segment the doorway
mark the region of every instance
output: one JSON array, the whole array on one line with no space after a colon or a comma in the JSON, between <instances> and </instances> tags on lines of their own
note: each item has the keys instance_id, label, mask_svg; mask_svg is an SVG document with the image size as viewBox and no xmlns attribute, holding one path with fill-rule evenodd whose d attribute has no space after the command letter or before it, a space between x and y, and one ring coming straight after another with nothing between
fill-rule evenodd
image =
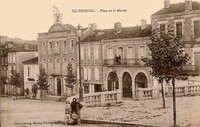
<instances>
[{"instance_id":1,"label":"doorway","mask_svg":"<svg viewBox=\"0 0 200 127\"><path fill-rule=\"evenodd\" d=\"M61 96L61 79L59 78L57 78L57 95Z\"/></svg>"},{"instance_id":2,"label":"doorway","mask_svg":"<svg viewBox=\"0 0 200 127\"><path fill-rule=\"evenodd\" d=\"M123 75L122 84L123 82L123 97L133 98L132 97L132 80L131 75L127 72L126 71Z\"/></svg>"}]
</instances>

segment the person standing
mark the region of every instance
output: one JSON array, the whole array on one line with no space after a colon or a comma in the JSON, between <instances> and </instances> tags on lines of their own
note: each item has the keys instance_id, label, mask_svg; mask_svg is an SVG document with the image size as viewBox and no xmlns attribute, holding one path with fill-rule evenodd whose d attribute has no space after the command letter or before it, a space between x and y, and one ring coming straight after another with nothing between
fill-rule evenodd
<instances>
[{"instance_id":1,"label":"person standing","mask_svg":"<svg viewBox=\"0 0 200 127\"><path fill-rule=\"evenodd\" d=\"M69 123L69 125L74 123L74 121L71 116L72 115L71 110L71 106L69 101L67 100L66 99L65 112L65 124L68 125Z\"/></svg>"}]
</instances>

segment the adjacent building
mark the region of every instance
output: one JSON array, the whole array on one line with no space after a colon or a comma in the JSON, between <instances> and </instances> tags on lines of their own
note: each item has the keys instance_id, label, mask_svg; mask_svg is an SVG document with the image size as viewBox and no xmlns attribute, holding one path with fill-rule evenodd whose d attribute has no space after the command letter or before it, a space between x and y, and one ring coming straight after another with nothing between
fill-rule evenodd
<instances>
[{"instance_id":1,"label":"adjacent building","mask_svg":"<svg viewBox=\"0 0 200 127\"><path fill-rule=\"evenodd\" d=\"M7 75L8 81L9 81L11 74L11 70L15 70L19 73L22 80L24 79L24 75L23 66L22 62L23 62L30 59L35 57L39 55L38 54L37 48L38 48L36 44L31 44L26 43L22 44L18 44L11 47L8 52L8 66ZM15 94L15 89L13 85L7 84L5 87L5 93L8 94ZM24 84L22 84L18 91L21 94L23 94L24 86Z\"/></svg>"},{"instance_id":2,"label":"adjacent building","mask_svg":"<svg viewBox=\"0 0 200 127\"><path fill-rule=\"evenodd\" d=\"M186 67L187 70L191 70L192 74L193 75L197 75L199 74L200 64L200 3L196 1L189 0L185 0L185 2L173 4L170 3L170 0L164 0L164 8L156 12L151 16L152 26L153 29L158 28L166 32L168 25L173 26L175 34L178 38L179 37L184 44L184 48L185 52L189 54L191 58ZM179 80L178 85L198 84L200 80L199 76L194 76L196 77L189 77L189 80L184 82Z\"/></svg>"},{"instance_id":3,"label":"adjacent building","mask_svg":"<svg viewBox=\"0 0 200 127\"><path fill-rule=\"evenodd\" d=\"M33 84L35 84L37 82L39 74L39 70L38 57L35 57L26 61L22 62L23 65L23 69L24 73L23 71L24 77L24 90L27 89L29 89L30 92L32 89Z\"/></svg>"}]
</instances>

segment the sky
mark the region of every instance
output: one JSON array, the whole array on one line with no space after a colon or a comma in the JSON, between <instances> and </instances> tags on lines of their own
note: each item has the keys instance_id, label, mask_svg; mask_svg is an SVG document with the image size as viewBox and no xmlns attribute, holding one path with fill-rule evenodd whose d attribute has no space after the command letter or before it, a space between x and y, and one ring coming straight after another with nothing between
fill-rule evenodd
<instances>
[{"instance_id":1,"label":"sky","mask_svg":"<svg viewBox=\"0 0 200 127\"><path fill-rule=\"evenodd\" d=\"M47 32L49 28L53 25L54 21L53 10L53 5L59 8L63 15L62 19L62 23L66 24L70 24L76 27L79 23L83 27L87 27L91 23L96 23L98 29L104 29L113 28L115 22L121 22L123 27L130 26L140 25L142 19L146 19L148 24L152 23L151 22L150 18L152 14L164 7L164 0L0 0L0 35L11 37L21 38L27 40L37 40L37 33ZM74 9L95 9L96 12L75 12L71 11ZM170 0L170 3L184 2L186 0ZM113 10L118 10L116 9L126 10L126 12L113 12ZM101 9L106 10L112 10L112 12L101 12Z\"/></svg>"}]
</instances>

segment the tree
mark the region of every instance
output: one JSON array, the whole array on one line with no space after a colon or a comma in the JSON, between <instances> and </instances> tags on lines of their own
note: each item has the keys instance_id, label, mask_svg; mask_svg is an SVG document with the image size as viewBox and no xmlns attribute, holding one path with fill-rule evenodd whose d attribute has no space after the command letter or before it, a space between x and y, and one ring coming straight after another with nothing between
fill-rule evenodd
<instances>
[{"instance_id":1,"label":"tree","mask_svg":"<svg viewBox=\"0 0 200 127\"><path fill-rule=\"evenodd\" d=\"M11 71L10 84L14 86L15 86L15 89L16 101L17 99L18 94L17 90L22 84L22 80L20 75L21 74L16 71L18 70L14 70L12 69Z\"/></svg>"},{"instance_id":2,"label":"tree","mask_svg":"<svg viewBox=\"0 0 200 127\"><path fill-rule=\"evenodd\" d=\"M39 74L37 82L37 85L40 87L37 89L40 89L41 95L40 93L41 97L41 101L42 101L43 93L43 91L48 90L49 84L48 86L47 76L45 72L45 69L42 67L40 67Z\"/></svg>"},{"instance_id":3,"label":"tree","mask_svg":"<svg viewBox=\"0 0 200 127\"><path fill-rule=\"evenodd\" d=\"M66 85L69 89L70 87L72 92L73 91L74 85L76 81L76 73L75 75L74 70L71 63L69 63L67 67L67 75L65 81L66 81Z\"/></svg>"},{"instance_id":4,"label":"tree","mask_svg":"<svg viewBox=\"0 0 200 127\"><path fill-rule=\"evenodd\" d=\"M151 52L150 53L150 58L146 58L148 57L142 59L144 62L146 66L151 68L151 75L156 77L161 83L162 87L163 92L163 80L167 81L172 80L173 92L173 108L174 122L174 126L176 126L176 107L175 88L175 79L180 80L187 79L187 75L184 70L184 67L190 59L188 54L184 53L183 44L178 37L175 36L173 28L170 26L168 26L168 31L169 32L165 33L157 29L153 30L152 34L150 38L151 42L147 44L147 45ZM162 92L163 102L163 106L165 109L165 106L164 93Z\"/></svg>"}]
</instances>

